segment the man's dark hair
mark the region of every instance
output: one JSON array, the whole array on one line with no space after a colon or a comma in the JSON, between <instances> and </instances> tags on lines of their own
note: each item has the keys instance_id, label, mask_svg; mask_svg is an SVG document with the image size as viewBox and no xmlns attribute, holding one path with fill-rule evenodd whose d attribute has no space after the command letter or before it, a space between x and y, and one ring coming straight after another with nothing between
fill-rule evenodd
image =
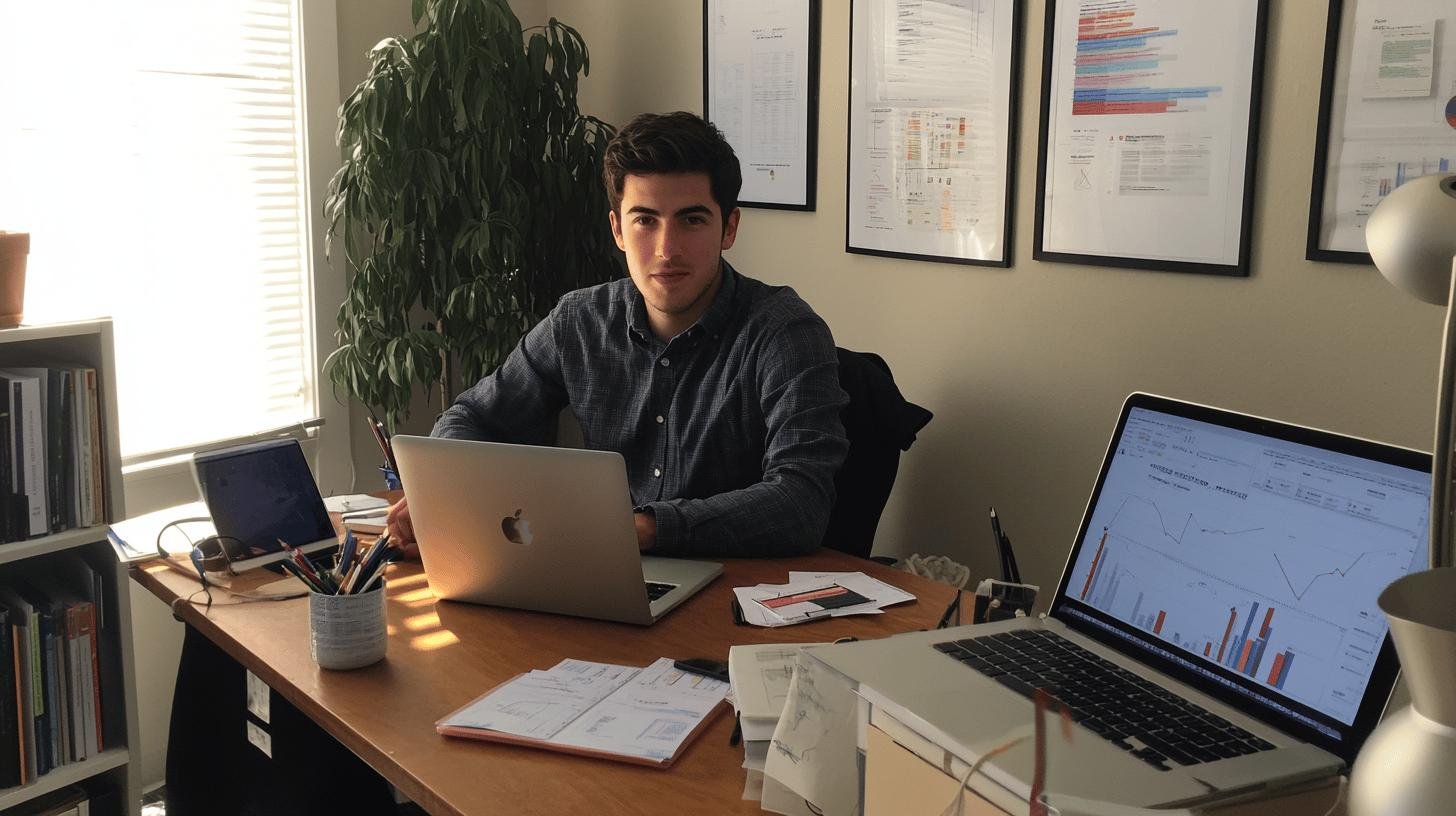
<instances>
[{"instance_id":1,"label":"man's dark hair","mask_svg":"<svg viewBox=\"0 0 1456 816\"><path fill-rule=\"evenodd\" d=\"M641 114L622 127L607 146L604 158L603 178L612 210L619 213L626 176L660 173L706 173L709 177L712 196L720 208L725 228L727 216L736 208L742 179L739 162L731 146L716 127L695 114L680 111L666 114Z\"/></svg>"}]
</instances>

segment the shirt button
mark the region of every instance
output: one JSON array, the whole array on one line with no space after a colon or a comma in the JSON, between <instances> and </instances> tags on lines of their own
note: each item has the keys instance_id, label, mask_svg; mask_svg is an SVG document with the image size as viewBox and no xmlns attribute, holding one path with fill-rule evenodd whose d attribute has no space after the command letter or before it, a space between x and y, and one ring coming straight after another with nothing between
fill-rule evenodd
<instances>
[{"instance_id":1,"label":"shirt button","mask_svg":"<svg viewBox=\"0 0 1456 816\"><path fill-rule=\"evenodd\" d=\"M661 424L665 421L663 416L659 415L658 414L655 419L657 423Z\"/></svg>"},{"instance_id":2,"label":"shirt button","mask_svg":"<svg viewBox=\"0 0 1456 816\"><path fill-rule=\"evenodd\" d=\"M661 476L661 472L660 468L654 468L654 477L659 477Z\"/></svg>"},{"instance_id":3,"label":"shirt button","mask_svg":"<svg viewBox=\"0 0 1456 816\"><path fill-rule=\"evenodd\" d=\"M664 357L660 359L660 365L664 367L670 366L670 362L669 358Z\"/></svg>"}]
</instances>

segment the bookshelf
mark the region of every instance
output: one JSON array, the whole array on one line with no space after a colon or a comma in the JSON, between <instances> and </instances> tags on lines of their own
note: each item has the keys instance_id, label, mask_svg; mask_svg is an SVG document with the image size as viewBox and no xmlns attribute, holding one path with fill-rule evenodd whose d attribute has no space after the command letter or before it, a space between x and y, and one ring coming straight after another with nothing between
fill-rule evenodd
<instances>
[{"instance_id":1,"label":"bookshelf","mask_svg":"<svg viewBox=\"0 0 1456 816\"><path fill-rule=\"evenodd\" d=\"M64 364L96 369L104 515L96 524L0 544L0 586L12 577L60 572L76 561L85 561L103 585L99 614L108 624L97 635L100 690L105 706L121 705L121 714L111 713L102 753L59 766L19 787L0 788L0 814L67 786L80 786L91 796L93 816L140 816L139 754L137 750L137 701L127 572L116 560L106 538L106 523L124 518L124 509L117 422L113 329L109 318L87 321L0 329L0 368Z\"/></svg>"}]
</instances>

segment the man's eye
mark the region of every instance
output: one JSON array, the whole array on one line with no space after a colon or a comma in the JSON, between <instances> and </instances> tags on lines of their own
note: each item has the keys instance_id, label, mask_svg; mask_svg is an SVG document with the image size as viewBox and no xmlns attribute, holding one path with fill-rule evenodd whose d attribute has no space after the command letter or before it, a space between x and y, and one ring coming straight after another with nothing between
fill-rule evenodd
<instances>
[{"instance_id":1,"label":"man's eye","mask_svg":"<svg viewBox=\"0 0 1456 816\"><path fill-rule=\"evenodd\" d=\"M651 225L654 221L653 217L644 215L642 216L638 216L634 219L634 223L638 225L645 226Z\"/></svg>"}]
</instances>

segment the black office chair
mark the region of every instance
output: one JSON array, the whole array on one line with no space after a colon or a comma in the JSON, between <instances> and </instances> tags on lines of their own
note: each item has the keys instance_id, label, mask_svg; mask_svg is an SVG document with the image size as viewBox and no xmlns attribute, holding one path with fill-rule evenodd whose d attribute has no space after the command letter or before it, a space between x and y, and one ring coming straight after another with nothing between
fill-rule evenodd
<instances>
[{"instance_id":1,"label":"black office chair","mask_svg":"<svg viewBox=\"0 0 1456 816\"><path fill-rule=\"evenodd\" d=\"M821 545L869 559L879 520L896 477L901 452L910 449L919 431L934 417L930 411L905 399L895 384L888 365L876 354L837 348L840 382L850 399L840 415L850 444L847 456L835 479L836 499Z\"/></svg>"}]
</instances>

